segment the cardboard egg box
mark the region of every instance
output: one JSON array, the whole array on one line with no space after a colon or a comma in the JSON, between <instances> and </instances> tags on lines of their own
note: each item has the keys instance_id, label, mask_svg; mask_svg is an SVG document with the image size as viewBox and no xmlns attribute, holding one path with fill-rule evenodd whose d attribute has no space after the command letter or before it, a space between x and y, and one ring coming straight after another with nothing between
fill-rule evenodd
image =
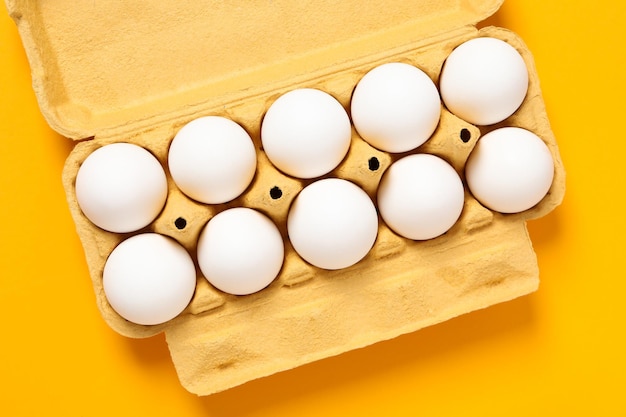
<instances>
[{"instance_id":1,"label":"cardboard egg box","mask_svg":"<svg viewBox=\"0 0 626 417\"><path fill-rule=\"evenodd\" d=\"M191 392L204 396L264 376L411 332L465 313L527 294L538 288L538 269L525 221L546 215L561 202L564 191L564 172L553 133L550 128L531 54L521 40L509 30L491 27L478 30L474 25L494 13L504 0L388 0L384 1L248 2L183 1L167 4L152 0L137 2L89 2L78 5L68 0L38 2L7 0L8 10L18 26L32 69L33 84L42 112L52 128L77 142L62 173L67 198L85 253L99 309L107 323L122 335L141 339L164 331L180 381ZM524 56L529 72L529 91L517 113L495 126L476 127L458 118L442 106L440 124L431 139L411 153L431 153L444 158L464 177L464 164L481 135L500 126L518 126L534 132L547 143L555 163L555 179L546 197L532 209L516 214L502 214L485 209L465 188L465 205L459 221L445 235L426 241L412 241L395 234L380 220L377 240L369 254L353 267L335 271L321 270L303 261L291 247L286 230L287 212L298 192L313 181L289 177L277 170L262 152L259 129L265 112L281 94L297 88L316 88L331 94L348 110L353 89L365 72L385 62L405 62L424 70L436 84L445 59L462 42L480 36L496 37L511 44ZM125 321L109 305L102 289L102 271L108 256L119 243L132 235L149 231L170 236L183 245L194 258L199 233L213 216L229 207L251 207L274 220L285 240L285 262L277 279L265 290L246 296L227 295L212 287L197 268L197 287L191 303L178 317L162 325L144 326ZM207 114L228 117L243 126L255 142L258 160L256 176L248 189L236 200L220 205L199 204L182 194L168 175L169 195L164 209L153 223L136 233L116 234L97 228L82 214L75 197L75 178L82 161L96 149L110 143L125 142L140 145L156 156L167 172L167 149L176 132L187 122ZM353 129L351 147L345 160L325 177L345 178L361 186L375 202L379 179L392 162L403 156L381 152L364 142ZM178 218L187 220L184 229L175 226ZM277 186L283 195L269 192Z\"/></svg>"}]
</instances>

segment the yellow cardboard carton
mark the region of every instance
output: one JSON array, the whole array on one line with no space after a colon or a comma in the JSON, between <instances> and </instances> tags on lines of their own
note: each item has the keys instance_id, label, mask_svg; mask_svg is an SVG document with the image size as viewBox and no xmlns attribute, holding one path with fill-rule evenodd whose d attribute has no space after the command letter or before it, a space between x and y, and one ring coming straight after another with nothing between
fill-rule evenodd
<instances>
[{"instance_id":1,"label":"yellow cardboard carton","mask_svg":"<svg viewBox=\"0 0 626 417\"><path fill-rule=\"evenodd\" d=\"M70 208L85 251L99 308L108 324L124 336L144 338L164 331L181 383L190 391L204 396L248 381L390 338L532 292L538 287L538 266L526 228L526 221L547 214L563 200L564 172L554 137L551 132L531 54L516 34L500 28L477 29L474 24L496 12L502 0L316 1L182 1L165 4L154 0L127 2L88 2L7 0L8 9L18 26L32 69L33 84L42 112L54 130L78 141L64 169L63 179ZM284 92L303 87L316 88L332 94L347 110L355 85L366 72L384 62L405 62L424 70L436 84L447 56L464 41L481 36L495 37L511 44L522 54L529 72L529 91L520 109L497 126L477 127L460 119L443 107L440 123L431 139L412 153L431 153L446 159L463 178L464 164L482 134L501 126L518 126L534 132L549 146L556 168L551 190L537 206L518 214L502 214L484 208L466 189L464 210L458 222L445 235L426 241L412 241L395 234L381 220L376 244L368 255L353 267L334 271L319 269L303 261L291 247L285 230L288 211L296 195L310 182L290 177L277 170L263 153L260 137L261 120L272 102ZM210 218L226 208L242 206L257 209L271 218L282 232L286 247L285 262L277 279L265 290L246 296L229 295L212 287L198 270L196 292L189 306L176 318L160 325L142 326L123 319L109 305L102 287L103 268L111 250L132 234L116 234L99 229L87 219L78 206L74 186L79 166L95 150L109 143L128 142L147 148L166 168L168 148L176 132L189 121L205 115L226 116L243 126L253 139L258 156L257 173L250 187L238 198L226 204L210 205L193 201L180 192L168 174L168 199L159 217L141 232L150 231L173 237L194 257L199 234ZM327 176L347 179L361 186L374 201L382 174L399 156L379 151L362 140L353 128L350 151L342 163ZM373 157L379 162L375 170L367 164ZM178 218L186 219L185 228L176 227ZM283 192L278 198L269 191L277 187Z\"/></svg>"}]
</instances>

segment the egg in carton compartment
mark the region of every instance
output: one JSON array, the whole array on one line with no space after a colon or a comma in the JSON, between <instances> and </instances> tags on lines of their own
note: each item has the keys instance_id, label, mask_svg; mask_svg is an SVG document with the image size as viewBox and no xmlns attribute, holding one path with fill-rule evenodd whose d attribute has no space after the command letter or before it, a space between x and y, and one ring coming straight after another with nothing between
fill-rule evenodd
<instances>
[{"instance_id":1,"label":"egg in carton compartment","mask_svg":"<svg viewBox=\"0 0 626 417\"><path fill-rule=\"evenodd\" d=\"M76 6L65 0L52 4L8 0L8 9L18 25L33 72L33 83L43 112L51 126L69 138L80 139L68 159L62 176L69 205L83 246L99 309L107 323L123 336L142 338L164 332L181 383L191 392L205 396L262 377L426 327L465 313L527 294L538 288L538 267L525 222L546 215L561 202L564 192L564 171L542 98L538 78L529 50L515 34L500 28L475 29L475 23L494 13L503 1L425 2L323 2L303 8L289 1L226 6L215 2L182 2L165 10L157 1ZM367 72L384 63L401 62L422 69L437 85L444 63L456 47L479 36L500 39L513 46L524 59L529 75L528 92L515 114L494 125L476 126L459 118L442 105L439 123L431 138L416 149L398 154L381 151L364 141L352 126L350 147L345 158L334 170L318 178L302 179L284 174L270 162L262 148L261 127L266 110L283 94L301 88L314 88L332 95L348 112L354 88ZM360 186L375 203L381 178L394 162L410 154L433 154L448 162L464 182L464 205L459 219L446 233L433 239L415 241L396 234L379 217L376 241L368 254L355 265L337 270L320 269L303 260L290 243L286 220L295 198L308 185L325 178L341 178ZM131 236L147 232L169 236L185 248L195 262L196 284L192 301L177 317L159 325L139 325L122 318L109 304L103 288L103 270L112 251ZM154 154L167 175L167 199L161 213L148 226L130 233L112 233L95 226L80 210L74 185L81 165L96 149L115 143L132 143ZM241 125L251 137L257 156L256 174L249 187L236 199L222 204L204 204L186 197L168 173L168 152L173 138L186 123L203 116L223 116ZM206 224L219 213L234 207L249 207L266 215L276 224L285 244L284 262L277 278L260 292L241 296L224 293L210 285L198 268L196 252L199 236ZM537 205L518 213L504 214L488 209L474 198L465 181L465 162L482 136L500 127L519 127L535 133L549 148L554 164L554 177L549 191Z\"/></svg>"}]
</instances>

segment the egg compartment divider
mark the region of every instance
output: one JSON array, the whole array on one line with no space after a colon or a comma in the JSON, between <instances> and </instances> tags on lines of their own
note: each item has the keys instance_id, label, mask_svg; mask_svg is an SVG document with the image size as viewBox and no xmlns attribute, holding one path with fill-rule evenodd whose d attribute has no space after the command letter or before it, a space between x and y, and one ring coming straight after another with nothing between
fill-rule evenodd
<instances>
[{"instance_id":1,"label":"egg compartment divider","mask_svg":"<svg viewBox=\"0 0 626 417\"><path fill-rule=\"evenodd\" d=\"M503 0L342 2L320 1L304 7L297 2L281 1L226 5L222 2L179 2L166 8L156 1L75 4L67 0L40 2L7 0L8 10L18 26L31 65L34 87L43 114L54 129L78 142L68 158L63 176L68 202L84 250L99 309L107 323L122 335L138 338L164 332L180 381L190 392L205 396L255 379L423 328L465 313L527 294L538 288L538 267L525 222L548 213L561 202L565 186L564 171L545 109L532 56L521 40L509 30L491 27L478 30L474 24L495 12ZM367 71L384 62L406 62L424 70L436 83L444 61L456 46L479 35L499 38L513 45L524 57L529 71L529 91L519 111L498 125L478 128L458 118L443 108L439 126L429 141L411 153L432 153L448 161L462 177L466 159L481 135L500 126L518 126L532 131L547 143L555 163L555 177L550 191L538 205L522 213L505 215L485 209L466 189L464 210L458 222L445 234L429 241L413 241L399 237L380 220L378 238L371 252L355 266L337 272L318 269L301 260L288 243L285 222L290 203L310 180L298 180L282 174L267 160L260 146L260 125L265 111L278 96L295 88L316 88L335 96L347 110L353 88ZM198 270L196 292L188 308L175 319L157 326L141 326L122 319L109 305L102 289L102 273L107 257L120 241L148 230L175 238L195 257L196 241L203 226L216 214L229 207L251 207L271 217L285 238L285 262L278 278L266 289L248 296L227 295L211 287ZM134 234L114 234L95 227L79 210L73 186L80 163L95 149L118 141L144 146L158 158L168 175L169 195L163 211L153 223ZM188 121L207 115L225 116L244 126L256 145L258 161L256 177L246 192L232 202L214 206L193 202L179 191L167 171L167 149L176 132ZM377 186L386 168L401 156L378 151L362 140L353 129L350 151L339 167L324 177L345 178L359 185L375 200ZM181 229L175 225L181 217L187 224ZM277 187L283 192L279 199L271 190Z\"/></svg>"}]
</instances>

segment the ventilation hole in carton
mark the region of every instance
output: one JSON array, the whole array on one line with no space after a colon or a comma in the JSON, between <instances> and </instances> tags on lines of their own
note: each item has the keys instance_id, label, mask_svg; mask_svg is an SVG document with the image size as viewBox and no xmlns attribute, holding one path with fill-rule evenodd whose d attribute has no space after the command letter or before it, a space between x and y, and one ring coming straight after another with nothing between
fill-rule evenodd
<instances>
[{"instance_id":1,"label":"ventilation hole in carton","mask_svg":"<svg viewBox=\"0 0 626 417\"><path fill-rule=\"evenodd\" d=\"M471 138L471 133L468 129L464 128L460 131L460 139L465 143L467 143Z\"/></svg>"},{"instance_id":2,"label":"ventilation hole in carton","mask_svg":"<svg viewBox=\"0 0 626 417\"><path fill-rule=\"evenodd\" d=\"M174 223L176 228L180 230L184 229L186 227L187 223L187 222L184 218L180 217L176 219Z\"/></svg>"},{"instance_id":3,"label":"ventilation hole in carton","mask_svg":"<svg viewBox=\"0 0 626 417\"><path fill-rule=\"evenodd\" d=\"M370 171L376 171L380 168L380 164L379 160L375 157L371 157L368 161L368 167Z\"/></svg>"},{"instance_id":4,"label":"ventilation hole in carton","mask_svg":"<svg viewBox=\"0 0 626 417\"><path fill-rule=\"evenodd\" d=\"M275 200L279 199L282 197L283 193L281 189L277 186L274 186L270 191L270 197Z\"/></svg>"}]
</instances>

